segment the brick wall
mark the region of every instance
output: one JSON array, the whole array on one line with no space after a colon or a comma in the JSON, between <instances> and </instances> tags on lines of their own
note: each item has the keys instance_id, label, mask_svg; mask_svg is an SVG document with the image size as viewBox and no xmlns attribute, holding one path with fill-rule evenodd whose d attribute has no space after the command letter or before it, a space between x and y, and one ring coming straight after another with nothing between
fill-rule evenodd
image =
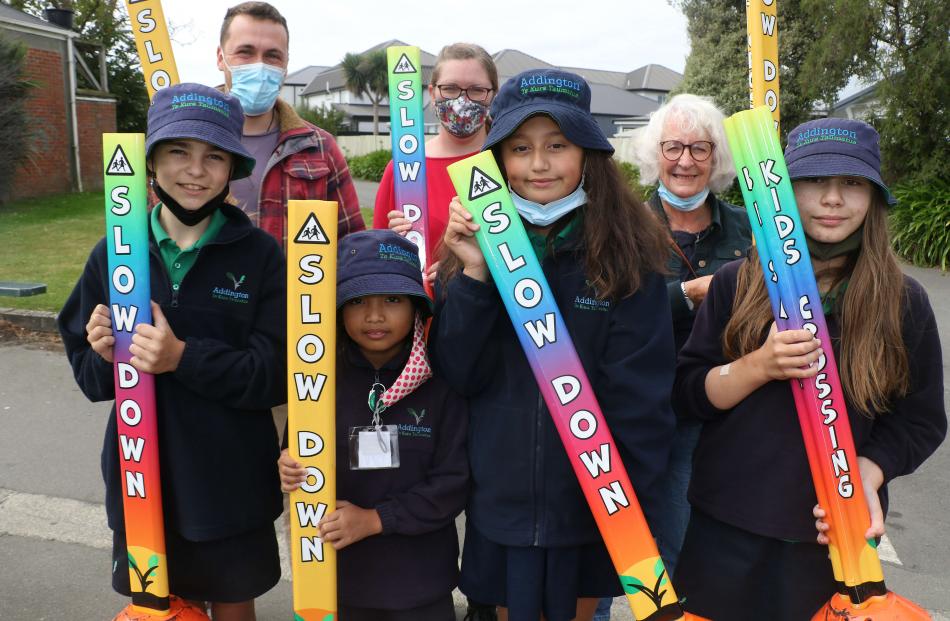
<instances>
[{"instance_id":1,"label":"brick wall","mask_svg":"<svg viewBox=\"0 0 950 621\"><path fill-rule=\"evenodd\" d=\"M100 99L88 99L80 97L77 102L81 172L84 191L103 189L103 173L102 134L116 132L116 102Z\"/></svg>"},{"instance_id":2,"label":"brick wall","mask_svg":"<svg viewBox=\"0 0 950 621\"><path fill-rule=\"evenodd\" d=\"M29 47L26 57L26 77L36 84L26 108L29 119L28 125L32 135L30 141L30 159L17 170L13 190L13 198L40 196L67 192L73 189L67 117L68 111L64 80L64 59L60 53Z\"/></svg>"}]
</instances>

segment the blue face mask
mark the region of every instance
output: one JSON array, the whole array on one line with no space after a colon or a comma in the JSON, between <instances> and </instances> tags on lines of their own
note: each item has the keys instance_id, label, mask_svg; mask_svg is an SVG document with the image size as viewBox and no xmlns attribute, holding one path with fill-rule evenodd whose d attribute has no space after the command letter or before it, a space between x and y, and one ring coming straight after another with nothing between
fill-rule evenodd
<instances>
[{"instance_id":1,"label":"blue face mask","mask_svg":"<svg viewBox=\"0 0 950 621\"><path fill-rule=\"evenodd\" d=\"M587 203L587 195L583 188L584 178L582 177L578 187L569 195L545 205L531 201L520 196L511 188L510 181L508 186L514 206L520 215L531 224L540 227L547 227L568 213Z\"/></svg>"},{"instance_id":2,"label":"blue face mask","mask_svg":"<svg viewBox=\"0 0 950 621\"><path fill-rule=\"evenodd\" d=\"M231 82L230 93L239 99L246 115L255 116L263 114L272 108L277 98L285 73L284 69L263 63L253 63L231 67L225 63L231 73Z\"/></svg>"},{"instance_id":3,"label":"blue face mask","mask_svg":"<svg viewBox=\"0 0 950 621\"><path fill-rule=\"evenodd\" d=\"M698 193L692 196L684 198L677 196L671 192L660 182L657 191L661 199L669 205L677 210L687 212L695 210L703 204L709 193L709 189L705 188Z\"/></svg>"}]
</instances>

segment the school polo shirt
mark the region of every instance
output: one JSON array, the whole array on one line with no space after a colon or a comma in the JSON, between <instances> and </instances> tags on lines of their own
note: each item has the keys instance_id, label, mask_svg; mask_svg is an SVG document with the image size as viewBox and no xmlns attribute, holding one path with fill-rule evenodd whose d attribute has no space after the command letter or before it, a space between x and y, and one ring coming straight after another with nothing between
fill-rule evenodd
<instances>
[{"instance_id":1,"label":"school polo shirt","mask_svg":"<svg viewBox=\"0 0 950 621\"><path fill-rule=\"evenodd\" d=\"M181 250L175 241L169 237L159 221L159 212L163 205L159 204L152 209L150 220L152 232L159 248L163 262L172 284L172 289L177 291L183 278L196 261L199 250L209 242L215 239L227 219L218 208L212 215L210 223L205 231L195 243L189 248Z\"/></svg>"},{"instance_id":2,"label":"school polo shirt","mask_svg":"<svg viewBox=\"0 0 950 621\"><path fill-rule=\"evenodd\" d=\"M546 236L539 233L532 228L526 227L526 231L533 250L539 261L542 263L546 252L548 240ZM577 217L572 218L570 222L560 231L556 235L552 245L556 248L562 245L567 238L577 226L582 216L578 215Z\"/></svg>"}]
</instances>

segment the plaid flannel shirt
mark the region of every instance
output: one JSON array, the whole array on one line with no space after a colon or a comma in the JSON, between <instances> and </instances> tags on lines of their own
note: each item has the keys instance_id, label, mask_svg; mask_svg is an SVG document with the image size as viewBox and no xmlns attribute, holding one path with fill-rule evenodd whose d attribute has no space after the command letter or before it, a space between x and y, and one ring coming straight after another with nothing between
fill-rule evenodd
<instances>
[{"instance_id":1,"label":"plaid flannel shirt","mask_svg":"<svg viewBox=\"0 0 950 621\"><path fill-rule=\"evenodd\" d=\"M247 213L253 223L273 236L285 248L287 233L287 200L329 200L338 202L338 234L340 239L349 233L366 229L359 208L359 200L343 154L329 133L301 119L289 104L279 99L276 104L281 132L277 147L268 164L261 184L258 211Z\"/></svg>"}]
</instances>

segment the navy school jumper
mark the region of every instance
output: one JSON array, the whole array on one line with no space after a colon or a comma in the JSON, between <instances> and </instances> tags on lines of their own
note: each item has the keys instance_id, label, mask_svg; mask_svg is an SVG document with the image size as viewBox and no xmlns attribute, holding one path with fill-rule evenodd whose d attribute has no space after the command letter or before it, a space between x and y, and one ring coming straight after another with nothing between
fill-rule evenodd
<instances>
[{"instance_id":1,"label":"navy school jumper","mask_svg":"<svg viewBox=\"0 0 950 621\"><path fill-rule=\"evenodd\" d=\"M282 513L282 500L277 472L278 440L269 408L286 401L285 260L274 238L254 227L240 209L227 204L221 208L227 220L216 238L204 246L177 291L173 291L150 229L151 298L159 304L177 338L185 341L184 353L176 371L155 376L163 504L166 525L193 542L220 539L268 525ZM84 271L59 316L58 324L76 380L85 396L95 402L115 399L113 367L89 347L85 327L96 304L109 304L107 248L104 238L93 249ZM124 530L115 405L107 422L102 452L102 471L106 486L107 523L114 530ZM229 273L245 277L237 287Z\"/></svg>"},{"instance_id":2,"label":"navy school jumper","mask_svg":"<svg viewBox=\"0 0 950 621\"><path fill-rule=\"evenodd\" d=\"M678 411L689 413L705 422L694 458L694 468L688 496L692 506L723 522L762 536L793 541L814 541L816 534L812 509L817 501L789 381L768 381L730 410L719 410L710 403L705 390L705 377L710 369L728 362L723 355L721 337L732 311L740 260L731 262L717 272L697 316L691 335L680 354L673 399ZM893 399L887 412L874 412L871 417L860 414L846 396L845 400L857 454L871 459L883 469L885 484L879 491L885 513L887 509L887 481L912 472L940 445L946 433L941 348L935 320L926 292L915 280L905 275L902 314L902 333L910 365L911 388L905 396ZM827 315L827 323L836 359L840 360L840 326L835 315Z\"/></svg>"},{"instance_id":3,"label":"navy school jumper","mask_svg":"<svg viewBox=\"0 0 950 621\"><path fill-rule=\"evenodd\" d=\"M337 360L337 496L364 508L375 508L380 516L383 532L350 545L338 553L338 591L341 604L352 607L403 610L424 606L450 594L457 584L459 547L455 519L464 508L469 488L469 471L466 445L468 418L465 401L435 375L382 413L383 424L398 426L400 466L394 469L350 470L348 437L351 428L370 425L372 416L367 402L370 389L376 380L388 387L395 381L408 359L408 348L376 371L347 336L341 335L342 346Z\"/></svg>"},{"instance_id":4,"label":"navy school jumper","mask_svg":"<svg viewBox=\"0 0 950 621\"><path fill-rule=\"evenodd\" d=\"M493 282L481 283L460 273L450 280L437 301L436 317L430 333L430 349L437 372L469 400L470 420L468 444L473 483L466 516L486 538L503 545L555 547L581 545L600 541L598 530L501 299ZM674 422L670 401L675 359L669 302L663 276L652 272L644 275L638 292L621 300L598 300L586 281L579 226L556 250L543 258L542 267L648 521L656 521L659 495L656 484L667 463Z\"/></svg>"}]
</instances>

